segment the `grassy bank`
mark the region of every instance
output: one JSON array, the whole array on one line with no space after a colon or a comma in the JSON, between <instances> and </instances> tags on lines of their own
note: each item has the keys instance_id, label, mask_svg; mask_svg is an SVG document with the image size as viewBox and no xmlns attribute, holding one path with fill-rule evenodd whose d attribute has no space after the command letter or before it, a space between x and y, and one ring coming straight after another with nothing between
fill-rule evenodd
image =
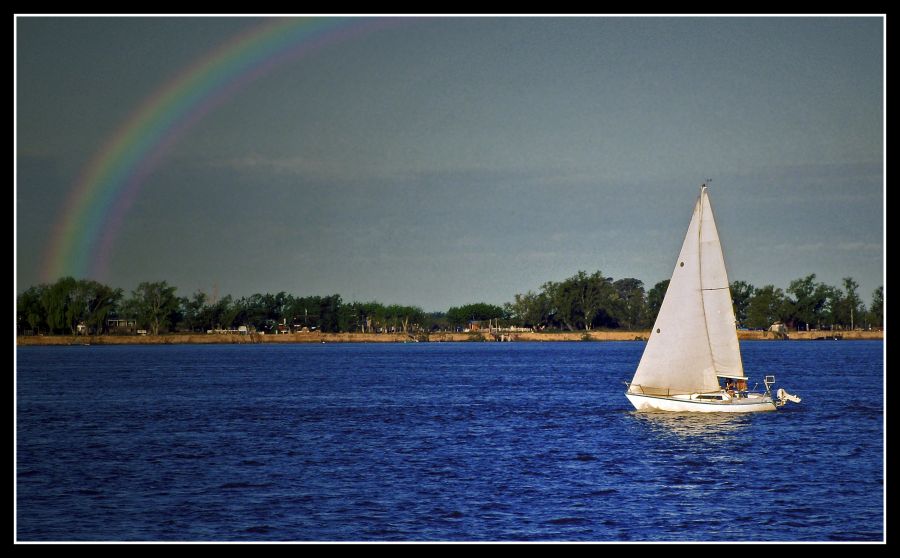
<instances>
[{"instance_id":1,"label":"grassy bank","mask_svg":"<svg viewBox=\"0 0 900 558\"><path fill-rule=\"evenodd\" d=\"M433 333L425 335L358 333L300 333L284 335L236 334L168 334L156 336L146 335L133 336L119 335L84 336L20 336L15 340L19 346L46 345L64 345L165 344L240 344L263 343L396 343L422 341L437 342L498 341L499 335L486 332L466 333ZM503 339L519 342L625 341L646 340L649 336L649 331L593 331L587 332L535 333L531 332L503 334ZM844 340L866 339L883 340L883 331L844 331L834 333ZM831 332L821 331L789 332L789 340L810 340L831 336ZM760 331L738 331L738 338L744 340L776 340L772 333Z\"/></svg>"}]
</instances>

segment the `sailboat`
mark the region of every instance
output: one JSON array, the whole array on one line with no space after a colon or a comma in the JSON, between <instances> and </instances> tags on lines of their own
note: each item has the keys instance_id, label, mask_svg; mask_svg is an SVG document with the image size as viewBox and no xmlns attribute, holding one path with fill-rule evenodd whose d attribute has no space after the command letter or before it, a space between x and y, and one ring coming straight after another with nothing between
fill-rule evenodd
<instances>
[{"instance_id":1,"label":"sailboat","mask_svg":"<svg viewBox=\"0 0 900 558\"><path fill-rule=\"evenodd\" d=\"M736 323L722 249L713 214L707 186L703 184L665 296L635 374L625 394L637 410L682 411L739 413L773 411L788 401L800 402L800 398L789 394L780 388L773 398L771 391L775 376L764 376L765 393L748 391L736 330Z\"/></svg>"}]
</instances>

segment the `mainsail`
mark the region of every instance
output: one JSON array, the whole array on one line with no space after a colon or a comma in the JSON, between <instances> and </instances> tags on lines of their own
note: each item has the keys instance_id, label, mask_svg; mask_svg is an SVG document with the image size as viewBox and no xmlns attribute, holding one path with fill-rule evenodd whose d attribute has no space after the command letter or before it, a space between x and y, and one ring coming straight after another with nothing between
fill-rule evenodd
<instances>
[{"instance_id":1,"label":"mainsail","mask_svg":"<svg viewBox=\"0 0 900 558\"><path fill-rule=\"evenodd\" d=\"M630 388L632 392L660 395L711 392L720 390L717 375L744 377L735 326L735 320L723 255L705 184L694 207L692 218L664 299Z\"/></svg>"}]
</instances>

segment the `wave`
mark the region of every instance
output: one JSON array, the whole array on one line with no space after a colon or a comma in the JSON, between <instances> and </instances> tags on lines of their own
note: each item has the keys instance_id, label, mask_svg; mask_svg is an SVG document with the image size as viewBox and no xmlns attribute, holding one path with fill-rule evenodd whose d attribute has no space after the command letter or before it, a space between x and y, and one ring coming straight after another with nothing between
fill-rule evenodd
<instances>
[{"instance_id":1,"label":"wave","mask_svg":"<svg viewBox=\"0 0 900 558\"><path fill-rule=\"evenodd\" d=\"M234 490L256 488L265 488L273 486L273 483L260 483L260 484L245 482L231 482L220 485L219 489L228 490Z\"/></svg>"}]
</instances>

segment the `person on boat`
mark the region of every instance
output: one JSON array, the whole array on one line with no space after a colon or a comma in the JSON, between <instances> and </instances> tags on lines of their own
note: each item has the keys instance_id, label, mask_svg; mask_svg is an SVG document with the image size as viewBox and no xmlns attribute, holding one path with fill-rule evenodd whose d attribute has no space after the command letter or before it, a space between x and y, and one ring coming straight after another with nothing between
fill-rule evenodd
<instances>
[{"instance_id":1,"label":"person on boat","mask_svg":"<svg viewBox=\"0 0 900 558\"><path fill-rule=\"evenodd\" d=\"M733 380L729 379L726 382L725 391L726 389L726 391L730 397L734 397L735 393L735 384Z\"/></svg>"}]
</instances>

